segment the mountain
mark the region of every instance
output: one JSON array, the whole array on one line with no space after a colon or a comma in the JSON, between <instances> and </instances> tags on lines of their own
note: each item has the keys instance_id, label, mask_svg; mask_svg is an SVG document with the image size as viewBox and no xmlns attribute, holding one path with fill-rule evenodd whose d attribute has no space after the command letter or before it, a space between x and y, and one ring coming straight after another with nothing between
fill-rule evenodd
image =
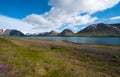
<instances>
[{"instance_id":1,"label":"mountain","mask_svg":"<svg viewBox=\"0 0 120 77\"><path fill-rule=\"evenodd\" d=\"M24 35L29 36L38 36L40 34L38 33L27 33Z\"/></svg>"},{"instance_id":2,"label":"mountain","mask_svg":"<svg viewBox=\"0 0 120 77\"><path fill-rule=\"evenodd\" d=\"M49 32L37 33L28 33L24 35L22 32L14 29L0 29L0 35L15 36L120 36L120 23L114 24L109 24L99 23L97 24L93 24L87 27L75 34L69 29L65 29L60 33L53 31Z\"/></svg>"},{"instance_id":3,"label":"mountain","mask_svg":"<svg viewBox=\"0 0 120 77\"><path fill-rule=\"evenodd\" d=\"M49 32L42 32L44 33L39 33L38 36L47 36Z\"/></svg>"},{"instance_id":4,"label":"mountain","mask_svg":"<svg viewBox=\"0 0 120 77\"><path fill-rule=\"evenodd\" d=\"M59 32L59 36L73 36L74 33L69 29L64 29L60 34Z\"/></svg>"},{"instance_id":5,"label":"mountain","mask_svg":"<svg viewBox=\"0 0 120 77\"><path fill-rule=\"evenodd\" d=\"M120 29L120 23L116 23L118 24L108 24L114 27L116 27Z\"/></svg>"},{"instance_id":6,"label":"mountain","mask_svg":"<svg viewBox=\"0 0 120 77\"><path fill-rule=\"evenodd\" d=\"M27 33L26 36L56 36L60 33L58 33L54 31L50 31L52 32L48 32L38 33Z\"/></svg>"},{"instance_id":7,"label":"mountain","mask_svg":"<svg viewBox=\"0 0 120 77\"><path fill-rule=\"evenodd\" d=\"M49 32L45 32L41 33L26 33L26 36L35 36L33 37L40 36L47 36Z\"/></svg>"},{"instance_id":8,"label":"mountain","mask_svg":"<svg viewBox=\"0 0 120 77\"><path fill-rule=\"evenodd\" d=\"M25 36L23 33L17 30L13 29L0 29L0 35L4 35L13 36Z\"/></svg>"},{"instance_id":9,"label":"mountain","mask_svg":"<svg viewBox=\"0 0 120 77\"><path fill-rule=\"evenodd\" d=\"M47 36L57 36L59 33L55 31L52 31L48 33Z\"/></svg>"},{"instance_id":10,"label":"mountain","mask_svg":"<svg viewBox=\"0 0 120 77\"><path fill-rule=\"evenodd\" d=\"M96 36L99 35L97 36L101 35L99 36L110 35L120 35L120 25L113 24L109 25L111 24L98 23L100 24L94 24L87 27L77 33L77 34L88 35L94 35Z\"/></svg>"},{"instance_id":11,"label":"mountain","mask_svg":"<svg viewBox=\"0 0 120 77\"><path fill-rule=\"evenodd\" d=\"M60 33L53 31L49 32L37 33L32 33L34 34L27 33L26 36L72 36L74 34L71 30L67 29L64 30Z\"/></svg>"}]
</instances>

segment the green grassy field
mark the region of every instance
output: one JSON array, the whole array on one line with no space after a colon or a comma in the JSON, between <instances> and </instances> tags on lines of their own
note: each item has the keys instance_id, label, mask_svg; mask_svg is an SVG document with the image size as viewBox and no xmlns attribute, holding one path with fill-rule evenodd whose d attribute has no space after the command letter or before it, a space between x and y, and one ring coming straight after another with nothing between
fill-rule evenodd
<instances>
[{"instance_id":1,"label":"green grassy field","mask_svg":"<svg viewBox=\"0 0 120 77\"><path fill-rule=\"evenodd\" d=\"M119 77L120 75L120 46L96 45L86 45L80 44L82 45L69 43L68 42L56 41L43 40L35 39L27 39L0 37L0 77Z\"/></svg>"}]
</instances>

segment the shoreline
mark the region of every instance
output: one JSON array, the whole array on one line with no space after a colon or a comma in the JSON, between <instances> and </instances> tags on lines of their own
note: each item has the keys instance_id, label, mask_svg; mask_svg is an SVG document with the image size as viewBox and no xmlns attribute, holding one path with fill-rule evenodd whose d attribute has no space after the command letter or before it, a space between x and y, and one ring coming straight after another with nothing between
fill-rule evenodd
<instances>
[{"instance_id":1,"label":"shoreline","mask_svg":"<svg viewBox=\"0 0 120 77\"><path fill-rule=\"evenodd\" d=\"M28 38L39 39L44 40L57 41L61 41L73 43L78 44L90 44L103 45L108 45L119 46L120 44L111 44L107 43L109 44L105 43L107 44L103 43L91 43L93 42L89 43L81 43L77 42L79 43L73 41L65 40L66 39L63 40L59 39L61 40L57 39L59 40L55 39L48 39L51 38L57 38L55 37L48 36L44 36L38 37L40 36L36 37L20 37L21 38ZM87 37L90 38L117 38L115 37ZM66 38L64 37L57 37L59 38ZM42 37L43 37L43 38L42 39ZM69 38L69 37L68 36L68 38ZM19 37L18 37L18 38L19 38Z\"/></svg>"}]
</instances>

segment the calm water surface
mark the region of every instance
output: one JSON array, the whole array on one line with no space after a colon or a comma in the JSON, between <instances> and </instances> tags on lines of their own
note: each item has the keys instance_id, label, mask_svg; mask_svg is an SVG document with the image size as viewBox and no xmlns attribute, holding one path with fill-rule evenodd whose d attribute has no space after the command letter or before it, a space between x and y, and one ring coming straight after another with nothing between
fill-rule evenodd
<instances>
[{"instance_id":1,"label":"calm water surface","mask_svg":"<svg viewBox=\"0 0 120 77\"><path fill-rule=\"evenodd\" d=\"M41 39L54 40L67 41L76 43L89 44L105 44L116 45L120 45L120 37L28 37L31 38L37 38Z\"/></svg>"}]
</instances>

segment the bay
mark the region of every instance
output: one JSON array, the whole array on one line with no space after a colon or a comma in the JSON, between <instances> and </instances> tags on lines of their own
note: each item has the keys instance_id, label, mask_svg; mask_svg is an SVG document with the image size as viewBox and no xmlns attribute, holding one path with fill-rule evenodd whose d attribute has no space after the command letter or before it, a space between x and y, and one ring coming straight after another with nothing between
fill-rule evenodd
<instances>
[{"instance_id":1,"label":"bay","mask_svg":"<svg viewBox=\"0 0 120 77\"><path fill-rule=\"evenodd\" d=\"M85 44L103 44L116 45L120 45L120 37L27 37L30 38L34 38L41 39L52 40L65 41L76 43Z\"/></svg>"}]
</instances>

